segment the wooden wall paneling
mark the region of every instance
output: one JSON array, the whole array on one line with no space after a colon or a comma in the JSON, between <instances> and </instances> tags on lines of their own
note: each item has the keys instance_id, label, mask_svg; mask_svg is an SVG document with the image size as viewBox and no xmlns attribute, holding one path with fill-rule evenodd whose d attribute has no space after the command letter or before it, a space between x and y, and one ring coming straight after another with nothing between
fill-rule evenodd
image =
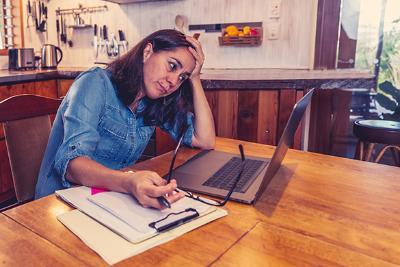
<instances>
[{"instance_id":1,"label":"wooden wall paneling","mask_svg":"<svg viewBox=\"0 0 400 267\"><path fill-rule=\"evenodd\" d=\"M237 138L241 140L249 141L253 142L257 142L257 137L258 133L257 129L258 123L258 114L259 94L259 90L243 90L238 92L238 104L237 127Z\"/></svg>"},{"instance_id":2,"label":"wooden wall paneling","mask_svg":"<svg viewBox=\"0 0 400 267\"><path fill-rule=\"evenodd\" d=\"M8 199L12 197L9 192L13 192L13 184L10 166L7 151L6 144L4 139L0 140L0 202Z\"/></svg>"},{"instance_id":3,"label":"wooden wall paneling","mask_svg":"<svg viewBox=\"0 0 400 267\"><path fill-rule=\"evenodd\" d=\"M293 148L296 149L301 150L302 148L302 131L304 123L304 116L303 118L297 129L295 133L294 140ZM296 91L296 102L297 102L304 96L304 92L300 90L298 91Z\"/></svg>"},{"instance_id":4,"label":"wooden wall paneling","mask_svg":"<svg viewBox=\"0 0 400 267\"><path fill-rule=\"evenodd\" d=\"M277 145L276 139L277 133L278 111L279 91L275 90L260 90L258 100L258 118L257 141L259 143L273 145Z\"/></svg>"},{"instance_id":5,"label":"wooden wall paneling","mask_svg":"<svg viewBox=\"0 0 400 267\"><path fill-rule=\"evenodd\" d=\"M216 133L218 132L218 123L217 125L218 117L218 91L214 90L209 90L204 92L206 97L212 113L214 121L214 125Z\"/></svg>"},{"instance_id":6,"label":"wooden wall paneling","mask_svg":"<svg viewBox=\"0 0 400 267\"><path fill-rule=\"evenodd\" d=\"M309 151L318 153L329 154L330 148L331 148L330 141L331 132L332 126L332 95L334 90L328 90L320 89L315 91L315 95L313 96L311 108L310 128L309 145Z\"/></svg>"},{"instance_id":7,"label":"wooden wall paneling","mask_svg":"<svg viewBox=\"0 0 400 267\"><path fill-rule=\"evenodd\" d=\"M170 136L170 135L164 132L160 129L157 126L156 131L156 139L155 137L156 145L156 155L160 155L164 153L168 152L172 150L176 147L176 143Z\"/></svg>"},{"instance_id":8,"label":"wooden wall paneling","mask_svg":"<svg viewBox=\"0 0 400 267\"><path fill-rule=\"evenodd\" d=\"M57 93L58 97L60 97L65 96L67 92L72 84L74 80L72 79L59 79L61 80L57 80Z\"/></svg>"},{"instance_id":9,"label":"wooden wall paneling","mask_svg":"<svg viewBox=\"0 0 400 267\"><path fill-rule=\"evenodd\" d=\"M331 145L331 141L332 121L332 100L333 90L321 90L319 97L320 104L319 108L317 126L318 124L318 133L317 137L318 145L318 153L329 154Z\"/></svg>"},{"instance_id":10,"label":"wooden wall paneling","mask_svg":"<svg viewBox=\"0 0 400 267\"><path fill-rule=\"evenodd\" d=\"M218 127L217 136L237 139L237 131L238 97L238 90L219 90L218 93L218 102L217 107L218 105L217 115L218 113L217 123Z\"/></svg>"},{"instance_id":11,"label":"wooden wall paneling","mask_svg":"<svg viewBox=\"0 0 400 267\"><path fill-rule=\"evenodd\" d=\"M10 85L2 85L4 86L0 86L0 101L7 99L9 96L10 98L10 89L9 91ZM0 125L0 139L4 138L3 124L1 122Z\"/></svg>"},{"instance_id":12,"label":"wooden wall paneling","mask_svg":"<svg viewBox=\"0 0 400 267\"><path fill-rule=\"evenodd\" d=\"M316 139L317 131L317 123L319 104L319 100L318 102L319 96L319 91L321 90L315 90L313 94L310 106L309 134L308 143L308 151L314 152L317 150L316 147L317 143L315 139Z\"/></svg>"},{"instance_id":13,"label":"wooden wall paneling","mask_svg":"<svg viewBox=\"0 0 400 267\"><path fill-rule=\"evenodd\" d=\"M294 89L282 89L280 90L279 101L278 122L277 133L277 139L276 141L277 143L282 134L289 118L293 108L296 102L296 90Z\"/></svg>"},{"instance_id":14,"label":"wooden wall paneling","mask_svg":"<svg viewBox=\"0 0 400 267\"><path fill-rule=\"evenodd\" d=\"M1 86L0 87L0 101L1 101L9 97L10 95L9 85L3 85Z\"/></svg>"},{"instance_id":15,"label":"wooden wall paneling","mask_svg":"<svg viewBox=\"0 0 400 267\"><path fill-rule=\"evenodd\" d=\"M10 96L22 94L35 94L35 82L28 82L24 83L16 83L18 84L9 85L8 89L9 91Z\"/></svg>"},{"instance_id":16,"label":"wooden wall paneling","mask_svg":"<svg viewBox=\"0 0 400 267\"><path fill-rule=\"evenodd\" d=\"M54 98L58 98L57 91L57 80L49 80L45 81L39 81L35 82L35 85L34 94L49 97Z\"/></svg>"},{"instance_id":17,"label":"wooden wall paneling","mask_svg":"<svg viewBox=\"0 0 400 267\"><path fill-rule=\"evenodd\" d=\"M334 89L332 97L333 97L332 116L331 129L329 154L337 156L346 156L349 139L351 136L350 113L350 109L352 97L352 93L350 90L346 90Z\"/></svg>"}]
</instances>

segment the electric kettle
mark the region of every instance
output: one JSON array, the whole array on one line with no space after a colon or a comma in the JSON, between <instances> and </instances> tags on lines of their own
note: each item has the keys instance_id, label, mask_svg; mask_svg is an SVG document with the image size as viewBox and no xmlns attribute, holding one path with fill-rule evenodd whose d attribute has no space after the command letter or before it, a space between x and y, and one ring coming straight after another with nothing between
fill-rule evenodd
<instances>
[{"instance_id":1,"label":"electric kettle","mask_svg":"<svg viewBox=\"0 0 400 267\"><path fill-rule=\"evenodd\" d=\"M62 50L58 47L54 45L48 44L44 44L41 50L41 67L44 68L56 68L62 59L63 55Z\"/></svg>"}]
</instances>

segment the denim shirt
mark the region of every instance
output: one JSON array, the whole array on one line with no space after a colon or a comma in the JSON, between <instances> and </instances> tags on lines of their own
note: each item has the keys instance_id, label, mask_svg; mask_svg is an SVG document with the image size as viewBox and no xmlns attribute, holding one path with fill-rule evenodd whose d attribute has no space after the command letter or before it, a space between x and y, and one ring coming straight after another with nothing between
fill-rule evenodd
<instances>
[{"instance_id":1,"label":"denim shirt","mask_svg":"<svg viewBox=\"0 0 400 267\"><path fill-rule=\"evenodd\" d=\"M79 75L74 82L62 102L57 112L40 170L36 187L35 198L39 198L53 193L57 190L72 186L65 176L68 164L71 159L82 156L87 157L109 168L117 170L131 165L138 160L146 146L156 127L144 125L143 118L139 114L146 106L146 102L143 98L139 102L135 113L118 98L115 84L110 80L111 74L106 70L97 67L89 70ZM188 128L185 133L183 141L185 145L191 146L193 131L193 113L187 113L187 120ZM177 125L164 124L159 127L170 134L173 139L178 139L179 130Z\"/></svg>"}]
</instances>

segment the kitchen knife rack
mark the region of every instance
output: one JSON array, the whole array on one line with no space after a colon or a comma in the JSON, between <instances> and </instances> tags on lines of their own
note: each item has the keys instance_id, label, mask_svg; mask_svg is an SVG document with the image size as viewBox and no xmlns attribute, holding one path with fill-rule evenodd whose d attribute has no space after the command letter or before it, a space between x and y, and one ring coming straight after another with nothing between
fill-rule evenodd
<instances>
[{"instance_id":1,"label":"kitchen knife rack","mask_svg":"<svg viewBox=\"0 0 400 267\"><path fill-rule=\"evenodd\" d=\"M74 46L71 38L67 39L67 28L78 29L84 29L93 27L91 20L91 14L98 12L108 11L107 5L89 6L84 6L80 3L77 8L73 8L61 9L59 7L55 10L56 16L57 30L57 34L58 44L60 44L60 40L64 43L68 43L68 46L70 47ZM90 14L90 23L85 23L81 16L88 13ZM67 26L66 21L66 17L72 16L74 20L73 24Z\"/></svg>"},{"instance_id":2,"label":"kitchen knife rack","mask_svg":"<svg viewBox=\"0 0 400 267\"><path fill-rule=\"evenodd\" d=\"M84 7L84 6L80 4L77 8L73 8L63 9L58 8L56 11L56 15L68 15L83 14L96 12L107 11L108 9L107 5L103 5L88 7Z\"/></svg>"}]
</instances>

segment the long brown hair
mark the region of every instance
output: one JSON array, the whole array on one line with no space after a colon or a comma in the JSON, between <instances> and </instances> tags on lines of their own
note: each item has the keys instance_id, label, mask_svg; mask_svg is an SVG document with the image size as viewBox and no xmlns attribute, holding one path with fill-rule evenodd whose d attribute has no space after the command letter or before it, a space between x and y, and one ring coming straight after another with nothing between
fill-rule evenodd
<instances>
[{"instance_id":1,"label":"long brown hair","mask_svg":"<svg viewBox=\"0 0 400 267\"><path fill-rule=\"evenodd\" d=\"M157 31L147 36L134 47L130 51L120 58L112 62L107 68L111 73L111 79L116 84L119 98L125 105L129 105L133 102L140 91L144 87L143 74L143 51L148 43L152 44L152 48L154 53L162 51L170 51L180 47L190 47L194 48L186 39L184 34L175 30L166 29ZM192 109L193 103L191 85L189 81L185 80L175 92L165 98L153 99L145 97L147 105L146 109L142 112L146 125L159 125L166 122L171 122L178 118L180 127L185 121L185 116L188 111Z\"/></svg>"}]
</instances>

